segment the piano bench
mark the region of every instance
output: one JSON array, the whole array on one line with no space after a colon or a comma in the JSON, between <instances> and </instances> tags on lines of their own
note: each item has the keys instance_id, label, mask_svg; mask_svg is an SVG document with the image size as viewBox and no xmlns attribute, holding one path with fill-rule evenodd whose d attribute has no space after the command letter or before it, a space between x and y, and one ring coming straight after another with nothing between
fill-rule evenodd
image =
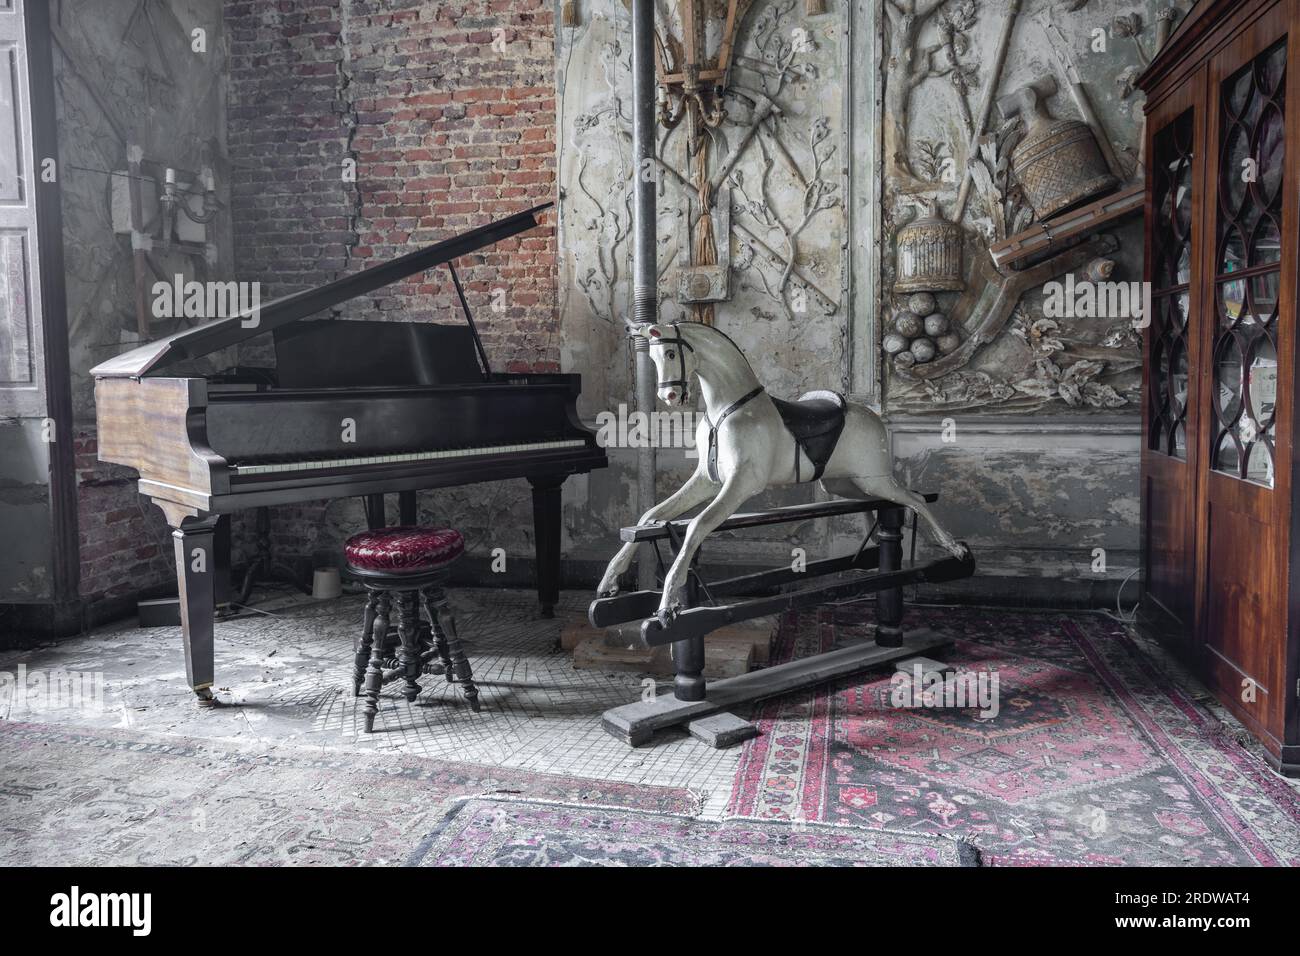
<instances>
[{"instance_id":1,"label":"piano bench","mask_svg":"<svg viewBox=\"0 0 1300 956\"><path fill-rule=\"evenodd\" d=\"M345 545L348 573L366 587L367 597L361 636L355 648L353 675L354 695L360 696L364 684L366 701L363 713L366 733L372 733L381 689L385 682L384 663L385 656L384 637L388 633L390 616L396 603L399 671L404 680L404 697L412 703L421 691L418 676L438 661L449 683L460 681L472 710L479 711L478 693L449 608L444 588L451 566L464 552L464 538L455 530L408 526L370 530L354 535ZM422 641L420 622L421 605L429 623L429 646Z\"/></svg>"}]
</instances>

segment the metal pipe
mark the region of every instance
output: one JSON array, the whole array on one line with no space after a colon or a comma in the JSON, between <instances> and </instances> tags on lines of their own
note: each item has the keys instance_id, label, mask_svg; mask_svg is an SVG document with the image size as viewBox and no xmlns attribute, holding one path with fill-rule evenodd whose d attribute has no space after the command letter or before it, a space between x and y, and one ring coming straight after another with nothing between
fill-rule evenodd
<instances>
[{"instance_id":1,"label":"metal pipe","mask_svg":"<svg viewBox=\"0 0 1300 956\"><path fill-rule=\"evenodd\" d=\"M633 297L630 323L634 326L654 323L658 318L656 245L657 235L656 192L658 180L658 166L655 155L656 131L655 111L656 87L654 51L655 10L653 0L631 0L632 37L631 62L632 83L633 185ZM637 407L647 416L654 411L656 396L654 367L648 354L649 342L637 335L634 340ZM643 515L655 502L656 451L647 444L638 449L637 463L638 513ZM647 589L655 587L653 563L643 554L637 565L638 588Z\"/></svg>"}]
</instances>

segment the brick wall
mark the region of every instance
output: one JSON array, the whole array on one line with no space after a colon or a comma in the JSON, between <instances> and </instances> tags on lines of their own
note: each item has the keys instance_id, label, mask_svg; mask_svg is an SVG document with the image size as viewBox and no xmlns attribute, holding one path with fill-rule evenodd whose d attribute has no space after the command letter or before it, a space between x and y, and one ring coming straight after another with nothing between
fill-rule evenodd
<instances>
[{"instance_id":1,"label":"brick wall","mask_svg":"<svg viewBox=\"0 0 1300 956\"><path fill-rule=\"evenodd\" d=\"M232 210L239 278L262 281L271 295L295 291L391 258L483 222L554 198L554 49L551 0L515 2L432 2L428 0L226 1L225 14L230 47L229 148L234 162ZM495 368L549 370L557 368L553 229L548 227L457 263ZM437 270L351 304L348 317L459 321L455 294L446 270ZM344 165L355 161L355 178Z\"/></svg>"},{"instance_id":2,"label":"brick wall","mask_svg":"<svg viewBox=\"0 0 1300 956\"><path fill-rule=\"evenodd\" d=\"M312 287L513 212L555 199L554 32L551 0L440 2L429 0L225 0L225 23L230 49L228 124L237 277L264 283L264 294L277 295ZM542 228L456 262L494 370L558 371L553 215L547 214ZM338 501L273 509L273 546L280 555L338 557L342 539L363 524L356 502ZM355 301L342 314L349 318L463 321L448 272L440 269ZM446 490L423 496L423 518L473 526L456 492ZM497 493L479 485L478 499L527 499L526 485L514 481ZM532 534L525 518L513 536ZM355 162L355 176L346 175L346 161ZM256 349L240 360L257 360Z\"/></svg>"},{"instance_id":3,"label":"brick wall","mask_svg":"<svg viewBox=\"0 0 1300 956\"><path fill-rule=\"evenodd\" d=\"M161 510L136 492L137 476L133 470L97 461L96 433L82 429L75 438L75 461L77 480L80 559L80 595L97 599L122 597L153 588L174 579L173 559L169 548L171 541Z\"/></svg>"}]
</instances>

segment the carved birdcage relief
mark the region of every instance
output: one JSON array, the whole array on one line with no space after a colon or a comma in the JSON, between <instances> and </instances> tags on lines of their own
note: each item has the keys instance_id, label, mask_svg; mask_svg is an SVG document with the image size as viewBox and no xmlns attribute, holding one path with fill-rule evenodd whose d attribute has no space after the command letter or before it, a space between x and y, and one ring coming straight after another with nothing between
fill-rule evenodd
<instances>
[{"instance_id":1,"label":"carved birdcage relief","mask_svg":"<svg viewBox=\"0 0 1300 956\"><path fill-rule=\"evenodd\" d=\"M897 237L897 277L894 288L896 294L908 294L919 292L961 291L965 285L962 274L962 234L959 225L942 219L932 208L912 223L899 229Z\"/></svg>"}]
</instances>

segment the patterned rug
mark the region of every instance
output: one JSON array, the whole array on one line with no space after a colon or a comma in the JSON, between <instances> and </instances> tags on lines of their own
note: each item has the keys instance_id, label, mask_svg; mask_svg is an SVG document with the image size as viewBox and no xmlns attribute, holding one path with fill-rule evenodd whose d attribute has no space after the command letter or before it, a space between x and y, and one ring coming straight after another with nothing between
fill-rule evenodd
<instances>
[{"instance_id":1,"label":"patterned rug","mask_svg":"<svg viewBox=\"0 0 1300 956\"><path fill-rule=\"evenodd\" d=\"M967 843L923 834L743 820L716 822L622 809L559 805L513 800L471 798L458 805L406 862L414 866L571 866L763 866L786 867L827 866L956 867L978 865L976 851Z\"/></svg>"},{"instance_id":2,"label":"patterned rug","mask_svg":"<svg viewBox=\"0 0 1300 956\"><path fill-rule=\"evenodd\" d=\"M457 798L482 794L517 795L537 800L631 808L662 814L696 813L698 799L686 790L587 779L416 758L283 748L243 750L196 739L104 730L80 730L0 721L0 865L364 865L401 863L442 820Z\"/></svg>"},{"instance_id":3,"label":"patterned rug","mask_svg":"<svg viewBox=\"0 0 1300 956\"><path fill-rule=\"evenodd\" d=\"M954 648L934 655L968 677L998 677L997 706L897 706L900 682L882 672L766 703L757 710L763 734L745 746L728 812L758 819L792 819L948 835L975 843L983 865L1300 865L1300 789L1271 771L1231 729L1179 687L1194 686L1184 677L1175 683L1123 627L1101 616L959 609L913 609L908 625L929 627L954 639ZM841 608L837 619L829 608L790 616L783 624L779 659L803 656L867 638L868 613Z\"/></svg>"}]
</instances>

